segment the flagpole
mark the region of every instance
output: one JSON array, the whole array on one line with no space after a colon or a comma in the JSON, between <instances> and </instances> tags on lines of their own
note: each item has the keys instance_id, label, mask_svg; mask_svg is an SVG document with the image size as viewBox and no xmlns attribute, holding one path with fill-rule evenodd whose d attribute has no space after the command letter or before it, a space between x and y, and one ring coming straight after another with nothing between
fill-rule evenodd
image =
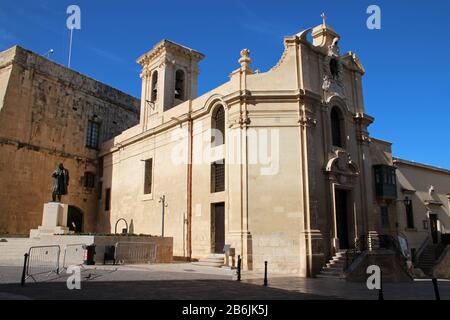
<instances>
[{"instance_id":1,"label":"flagpole","mask_svg":"<svg viewBox=\"0 0 450 320\"><path fill-rule=\"evenodd\" d=\"M70 68L71 64L71 57L72 49L73 33L74 27L72 26L70 30L70 38L69 51L68 64L68 68Z\"/></svg>"}]
</instances>

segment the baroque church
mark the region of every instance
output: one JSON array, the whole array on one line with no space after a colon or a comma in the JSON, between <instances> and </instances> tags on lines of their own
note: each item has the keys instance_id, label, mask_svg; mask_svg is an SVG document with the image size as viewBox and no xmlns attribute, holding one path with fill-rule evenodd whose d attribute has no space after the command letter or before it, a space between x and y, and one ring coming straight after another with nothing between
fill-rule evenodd
<instances>
[{"instance_id":1,"label":"baroque church","mask_svg":"<svg viewBox=\"0 0 450 320\"><path fill-rule=\"evenodd\" d=\"M173 256L179 259L193 261L218 257L223 260L224 250L232 256L231 265L240 256L244 270L262 271L266 260L271 271L307 276L341 275L344 267L347 279L364 279L367 264L385 265L391 279L405 277L409 261L426 271L431 266L419 265L446 242L450 245L450 171L392 157L391 143L369 136L369 128L375 119L365 112L362 81L365 69L354 52L341 53L339 49L340 36L324 21L321 25L284 38L284 51L276 65L265 73L252 69L251 52L247 49L241 50L237 68L229 74L229 81L201 96L197 96L198 64L205 56L201 53L168 40L161 41L136 61L141 65L142 92L140 100L17 46L0 53L0 235L23 235L38 227L43 218L42 205L51 199L51 171L61 162L70 172L69 193L62 198L67 207L67 229L74 233L117 233L117 225L126 222L126 233L169 237L173 242ZM443 263L443 277L450 277L448 269Z\"/></svg>"},{"instance_id":2,"label":"baroque church","mask_svg":"<svg viewBox=\"0 0 450 320\"><path fill-rule=\"evenodd\" d=\"M384 142L369 137L368 128L374 119L365 113L362 80L365 70L355 53L340 54L339 35L326 23L284 38L284 50L277 64L266 73L252 70L250 51L245 49L240 52L239 67L231 73L229 81L197 98L198 62L205 56L194 50L164 39L137 60L142 67L142 91L139 123L104 144L99 154L103 159L102 205L99 209L98 222L100 230L111 232L113 222L121 218L132 221L134 232L174 237L174 255L194 259L202 258L212 253L222 253L225 244L242 257L243 268L260 271L268 259L272 270L299 274L304 276L317 274L332 256L344 249L352 248L362 237L376 247L378 236L383 232L380 218L382 210L395 211L395 172L390 152ZM375 168L388 177L377 194L374 173ZM312 34L312 43L308 39L308 34Z\"/></svg>"}]
</instances>

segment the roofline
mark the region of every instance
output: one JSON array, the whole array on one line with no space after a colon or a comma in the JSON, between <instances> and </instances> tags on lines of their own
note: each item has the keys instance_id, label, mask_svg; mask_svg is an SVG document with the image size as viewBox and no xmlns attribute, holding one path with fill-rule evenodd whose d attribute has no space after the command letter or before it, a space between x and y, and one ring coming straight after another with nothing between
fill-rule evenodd
<instances>
[{"instance_id":1,"label":"roofline","mask_svg":"<svg viewBox=\"0 0 450 320\"><path fill-rule=\"evenodd\" d=\"M195 50L183 45L174 42L170 40L164 39L154 45L152 49L138 57L139 58L135 61L139 64L142 64L146 59L150 59L154 56L158 55L161 49L167 46L167 45L171 45L176 47L184 51L184 53L188 54L195 58L199 61L203 59L205 55Z\"/></svg>"},{"instance_id":2,"label":"roofline","mask_svg":"<svg viewBox=\"0 0 450 320\"><path fill-rule=\"evenodd\" d=\"M111 100L111 103L117 104L117 105L136 113L139 114L140 106L140 99L132 95L110 85L95 79L87 75L56 62L41 55L29 49L23 47L19 45L15 45L5 50L0 51L0 55L5 54L9 51L13 51L14 53L9 60L0 62L0 68L6 65L11 64L18 64L28 68L35 68L36 70L38 64L29 64L26 62L20 60L20 52L35 56L44 61L65 70L67 72L80 77L96 83L118 93L120 95L125 99L130 101L133 104L126 104L120 101L116 100ZM51 77L55 77L56 76L46 71L39 71Z\"/></svg>"},{"instance_id":3,"label":"roofline","mask_svg":"<svg viewBox=\"0 0 450 320\"><path fill-rule=\"evenodd\" d=\"M414 167L416 167L428 170L435 171L442 173L449 174L450 176L450 170L443 168L438 167L425 164L412 161L399 158L395 157L393 157L393 161L394 165L401 164L408 165Z\"/></svg>"},{"instance_id":4,"label":"roofline","mask_svg":"<svg viewBox=\"0 0 450 320\"><path fill-rule=\"evenodd\" d=\"M381 139L372 137L371 138L370 136L371 140L384 144L391 146L392 146L393 143L386 140Z\"/></svg>"}]
</instances>

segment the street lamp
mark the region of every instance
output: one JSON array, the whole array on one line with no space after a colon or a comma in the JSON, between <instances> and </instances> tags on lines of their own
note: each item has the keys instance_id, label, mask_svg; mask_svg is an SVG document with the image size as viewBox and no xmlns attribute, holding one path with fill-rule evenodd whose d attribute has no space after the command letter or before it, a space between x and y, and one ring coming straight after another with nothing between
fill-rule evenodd
<instances>
[{"instance_id":1,"label":"street lamp","mask_svg":"<svg viewBox=\"0 0 450 320\"><path fill-rule=\"evenodd\" d=\"M164 237L164 225L165 211L165 207L169 206L168 205L166 202L166 200L165 195L164 195L160 197L159 202L160 203L162 203L162 235L160 236Z\"/></svg>"}]
</instances>

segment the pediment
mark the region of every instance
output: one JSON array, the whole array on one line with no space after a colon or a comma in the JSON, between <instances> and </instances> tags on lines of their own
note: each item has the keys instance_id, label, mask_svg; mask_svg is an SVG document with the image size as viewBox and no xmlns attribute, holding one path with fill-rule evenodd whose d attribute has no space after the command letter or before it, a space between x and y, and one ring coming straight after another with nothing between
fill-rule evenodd
<instances>
[{"instance_id":1,"label":"pediment","mask_svg":"<svg viewBox=\"0 0 450 320\"><path fill-rule=\"evenodd\" d=\"M359 175L359 170L356 164L351 158L350 154L344 150L340 149L334 151L327 162L326 171L331 173L350 176L355 176Z\"/></svg>"},{"instance_id":2,"label":"pediment","mask_svg":"<svg viewBox=\"0 0 450 320\"><path fill-rule=\"evenodd\" d=\"M348 52L346 55L342 56L341 60L343 64L345 64L348 69L360 72L361 74L365 74L365 69L360 60L355 53L351 52Z\"/></svg>"}]
</instances>

